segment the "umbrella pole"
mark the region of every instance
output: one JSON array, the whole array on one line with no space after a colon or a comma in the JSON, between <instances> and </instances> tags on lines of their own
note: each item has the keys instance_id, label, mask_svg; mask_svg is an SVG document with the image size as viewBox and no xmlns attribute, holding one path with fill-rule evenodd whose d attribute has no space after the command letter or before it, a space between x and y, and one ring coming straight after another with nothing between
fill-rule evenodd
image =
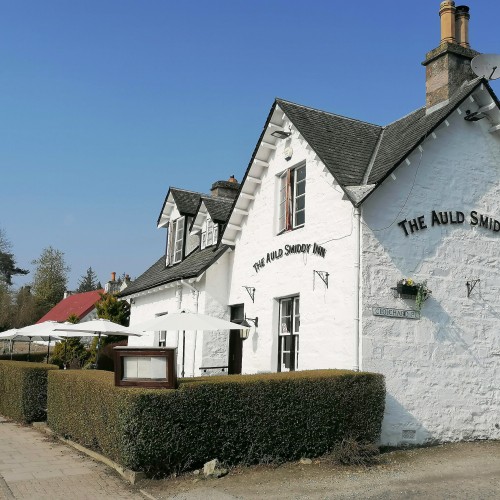
<instances>
[{"instance_id":1,"label":"umbrella pole","mask_svg":"<svg viewBox=\"0 0 500 500\"><path fill-rule=\"evenodd\" d=\"M48 365L49 361L50 345L50 336L49 334L48 343L47 356L47 360L46 362Z\"/></svg>"},{"instance_id":2,"label":"umbrella pole","mask_svg":"<svg viewBox=\"0 0 500 500\"><path fill-rule=\"evenodd\" d=\"M182 371L181 376L184 377L185 373L185 329L183 332L183 344L182 363Z\"/></svg>"},{"instance_id":3,"label":"umbrella pole","mask_svg":"<svg viewBox=\"0 0 500 500\"><path fill-rule=\"evenodd\" d=\"M95 369L98 369L98 365L99 351L100 346L101 332L99 332L98 337L98 339L96 351L96 358Z\"/></svg>"},{"instance_id":4,"label":"umbrella pole","mask_svg":"<svg viewBox=\"0 0 500 500\"><path fill-rule=\"evenodd\" d=\"M11 338L10 343L10 360L12 360L13 350L13 341Z\"/></svg>"},{"instance_id":5,"label":"umbrella pole","mask_svg":"<svg viewBox=\"0 0 500 500\"><path fill-rule=\"evenodd\" d=\"M31 337L29 337L30 341L29 339L29 347L28 356L27 360L30 361L30 357L31 343Z\"/></svg>"}]
</instances>

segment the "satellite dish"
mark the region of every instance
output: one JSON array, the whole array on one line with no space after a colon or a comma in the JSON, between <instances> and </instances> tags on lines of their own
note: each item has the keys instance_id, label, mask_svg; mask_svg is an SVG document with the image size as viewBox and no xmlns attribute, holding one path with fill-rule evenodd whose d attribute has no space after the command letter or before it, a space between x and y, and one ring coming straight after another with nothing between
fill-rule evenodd
<instances>
[{"instance_id":1,"label":"satellite dish","mask_svg":"<svg viewBox=\"0 0 500 500\"><path fill-rule=\"evenodd\" d=\"M480 54L472 59L471 63L471 67L475 74L480 77L484 77L490 80L494 80L500 78L500 54Z\"/></svg>"}]
</instances>

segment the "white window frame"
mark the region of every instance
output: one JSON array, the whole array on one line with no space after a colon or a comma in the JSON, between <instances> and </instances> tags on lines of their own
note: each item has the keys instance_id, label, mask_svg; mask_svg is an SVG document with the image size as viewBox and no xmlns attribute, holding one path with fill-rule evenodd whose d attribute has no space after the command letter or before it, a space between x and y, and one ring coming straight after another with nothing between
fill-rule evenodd
<instances>
[{"instance_id":1,"label":"white window frame","mask_svg":"<svg viewBox=\"0 0 500 500\"><path fill-rule=\"evenodd\" d=\"M279 344L278 351L278 371L282 372L299 369L299 343L300 321L300 295L279 299L279 323L278 340ZM284 315L283 313L285 303L290 304L290 315ZM285 355L289 354L288 367L286 365ZM288 331L287 322L290 326L290 331Z\"/></svg>"},{"instance_id":2,"label":"white window frame","mask_svg":"<svg viewBox=\"0 0 500 500\"><path fill-rule=\"evenodd\" d=\"M305 225L305 207L306 185L306 163L304 162L283 172L279 177L278 204L278 233L296 229ZM303 179L298 180L300 170L304 172ZM301 222L297 222L299 217L303 219ZM299 209L299 205L304 205L300 208Z\"/></svg>"},{"instance_id":3,"label":"white window frame","mask_svg":"<svg viewBox=\"0 0 500 500\"><path fill-rule=\"evenodd\" d=\"M211 246L217 243L218 235L218 224L212 221L211 217L207 216L206 220L203 225L201 236L201 249Z\"/></svg>"},{"instance_id":4,"label":"white window frame","mask_svg":"<svg viewBox=\"0 0 500 500\"><path fill-rule=\"evenodd\" d=\"M175 264L182 261L184 248L185 217L180 217L174 221L172 236L173 237L172 254L172 263Z\"/></svg>"}]
</instances>

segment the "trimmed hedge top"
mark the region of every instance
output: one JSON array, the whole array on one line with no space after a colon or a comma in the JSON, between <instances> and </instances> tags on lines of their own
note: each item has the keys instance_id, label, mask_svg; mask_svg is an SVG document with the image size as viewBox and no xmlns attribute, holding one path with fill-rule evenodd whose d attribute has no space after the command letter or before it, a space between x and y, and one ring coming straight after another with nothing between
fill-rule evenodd
<instances>
[{"instance_id":1,"label":"trimmed hedge top","mask_svg":"<svg viewBox=\"0 0 500 500\"><path fill-rule=\"evenodd\" d=\"M217 458L229 464L285 461L307 456L318 456L332 450L346 436L362 442L375 442L379 437L385 402L385 386L383 375L343 370L325 370L249 375L222 376L180 380L180 390L114 387L113 373L98 371L74 371L50 372L48 399L48 422L55 432L95 449L130 468L156 474L164 474L200 466L209 459Z\"/></svg>"},{"instance_id":2,"label":"trimmed hedge top","mask_svg":"<svg viewBox=\"0 0 500 500\"><path fill-rule=\"evenodd\" d=\"M47 375L49 371L58 370L58 366L41 363L35 363L19 361L12 361L0 360L0 413L16 420L20 422L27 423L44 420L46 419L47 397Z\"/></svg>"}]
</instances>

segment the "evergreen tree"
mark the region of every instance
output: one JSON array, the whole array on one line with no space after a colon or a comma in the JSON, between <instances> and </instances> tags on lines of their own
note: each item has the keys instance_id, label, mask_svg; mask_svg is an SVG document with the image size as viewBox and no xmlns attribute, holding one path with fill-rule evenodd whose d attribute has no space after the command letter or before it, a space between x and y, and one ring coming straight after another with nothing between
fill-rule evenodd
<instances>
[{"instance_id":1,"label":"evergreen tree","mask_svg":"<svg viewBox=\"0 0 500 500\"><path fill-rule=\"evenodd\" d=\"M96 311L99 318L107 319L123 326L129 326L130 311L130 307L129 303L123 300L119 300L114 294L102 293L100 299L96 304ZM123 337L117 336L108 336L100 340L101 344L105 345L123 340Z\"/></svg>"},{"instance_id":2,"label":"evergreen tree","mask_svg":"<svg viewBox=\"0 0 500 500\"><path fill-rule=\"evenodd\" d=\"M99 318L107 319L124 326L129 326L130 310L130 305L125 300L119 300L114 294L100 293L101 298L96 304L96 311Z\"/></svg>"},{"instance_id":3,"label":"evergreen tree","mask_svg":"<svg viewBox=\"0 0 500 500\"><path fill-rule=\"evenodd\" d=\"M4 231L0 227L0 282L4 283L8 286L12 286L12 277L16 275L26 275L29 271L17 267L14 256L11 252L11 243L7 238Z\"/></svg>"},{"instance_id":4,"label":"evergreen tree","mask_svg":"<svg viewBox=\"0 0 500 500\"><path fill-rule=\"evenodd\" d=\"M101 289L101 285L94 271L89 267L85 275L82 276L78 283L78 287L76 291L78 293L88 292Z\"/></svg>"},{"instance_id":5,"label":"evergreen tree","mask_svg":"<svg viewBox=\"0 0 500 500\"><path fill-rule=\"evenodd\" d=\"M64 253L50 246L43 250L39 258L32 262L36 267L34 274L32 286L33 294L42 314L46 313L60 301L62 300L67 286L69 267L65 265L64 257Z\"/></svg>"}]
</instances>

